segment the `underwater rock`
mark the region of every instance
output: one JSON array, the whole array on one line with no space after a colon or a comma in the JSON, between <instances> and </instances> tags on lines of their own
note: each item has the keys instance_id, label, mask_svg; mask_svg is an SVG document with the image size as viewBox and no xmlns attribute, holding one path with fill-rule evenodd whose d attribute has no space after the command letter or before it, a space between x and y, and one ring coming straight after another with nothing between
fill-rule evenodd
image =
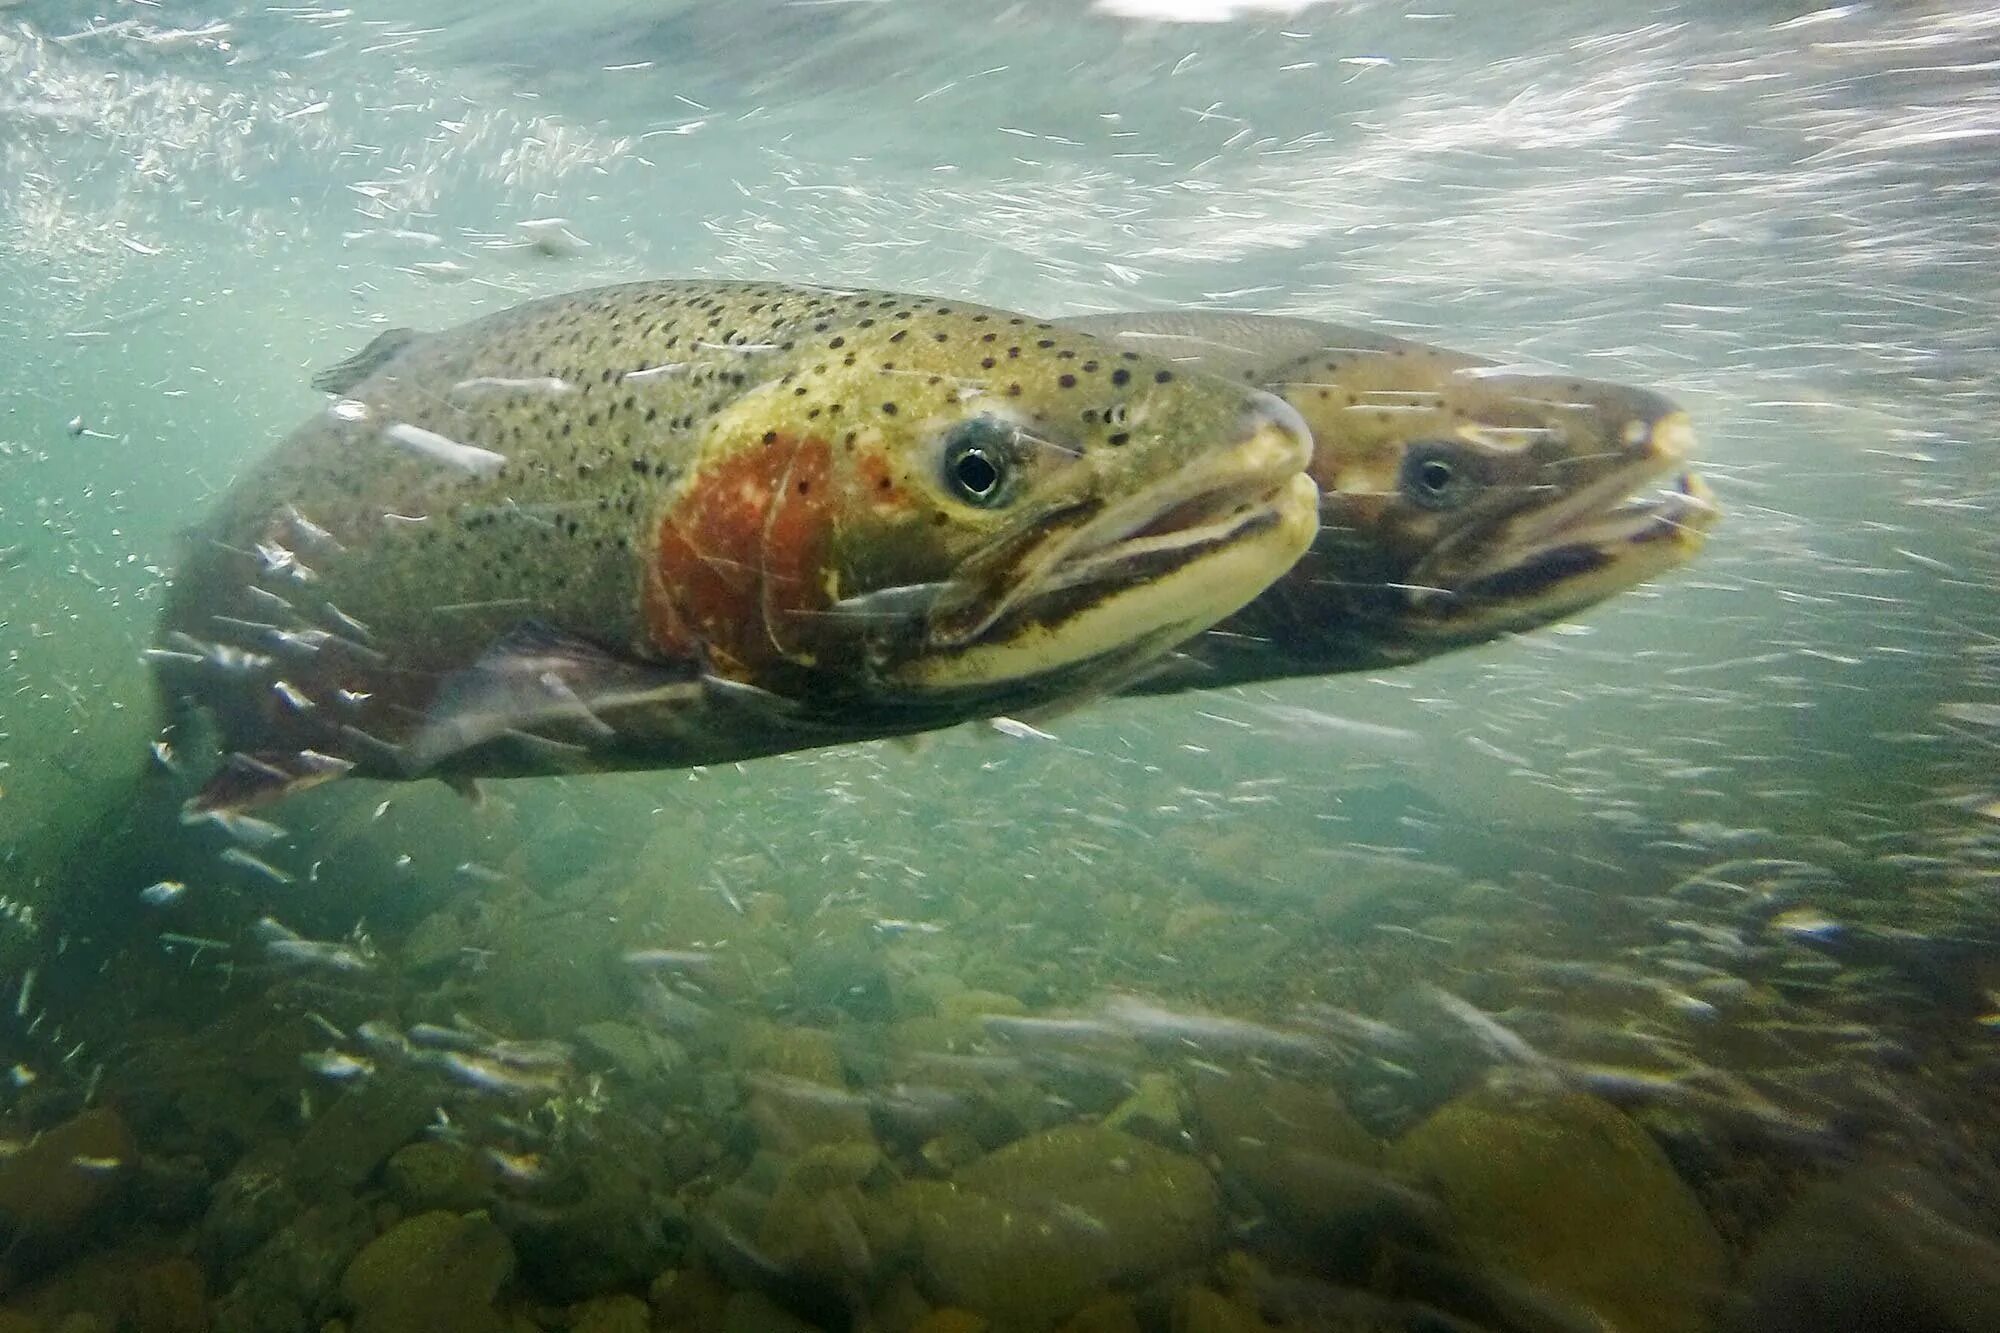
<instances>
[{"instance_id":1,"label":"underwater rock","mask_svg":"<svg viewBox=\"0 0 2000 1333\"><path fill-rule=\"evenodd\" d=\"M544 906L537 912L531 900L518 903L519 914L500 917L492 930L480 991L482 997L492 1008L494 1026L517 1033L568 1033L591 1023L619 1017L627 1010L628 969L607 954L601 926L593 919L551 915Z\"/></svg>"},{"instance_id":2,"label":"underwater rock","mask_svg":"<svg viewBox=\"0 0 2000 1333\"><path fill-rule=\"evenodd\" d=\"M865 1287L909 1247L911 1230L908 1217L887 1207L876 1191L892 1177L886 1159L871 1144L839 1143L811 1148L791 1160L771 1197L757 1235L757 1246L770 1262L796 1276L816 1281L838 1291L858 1281Z\"/></svg>"},{"instance_id":3,"label":"underwater rock","mask_svg":"<svg viewBox=\"0 0 2000 1333\"><path fill-rule=\"evenodd\" d=\"M745 1025L732 1044L732 1065L745 1070L746 1112L763 1145L776 1152L793 1153L818 1144L847 1141L873 1143L872 1124L866 1098L847 1087L843 1061L833 1035L818 1029L754 1023Z\"/></svg>"},{"instance_id":4,"label":"underwater rock","mask_svg":"<svg viewBox=\"0 0 2000 1333\"><path fill-rule=\"evenodd\" d=\"M484 1214L460 1215L439 1210L409 1218L370 1242L353 1260L340 1282L341 1295L354 1311L353 1333L503 1333L505 1322L491 1304L513 1268L514 1254L505 1234Z\"/></svg>"},{"instance_id":5,"label":"underwater rock","mask_svg":"<svg viewBox=\"0 0 2000 1333\"><path fill-rule=\"evenodd\" d=\"M62 1317L54 1327L54 1333L113 1333L113 1326L110 1321L93 1312L85 1311L76 1311Z\"/></svg>"},{"instance_id":6,"label":"underwater rock","mask_svg":"<svg viewBox=\"0 0 2000 1333\"><path fill-rule=\"evenodd\" d=\"M787 1026L766 1022L747 1023L736 1033L731 1045L731 1065L736 1068L761 1070L831 1087L843 1085L845 1078L838 1046L831 1033L817 1028Z\"/></svg>"},{"instance_id":7,"label":"underwater rock","mask_svg":"<svg viewBox=\"0 0 2000 1333\"><path fill-rule=\"evenodd\" d=\"M574 1307L565 1314L568 1333L649 1333L651 1325L651 1312L646 1302L630 1294L616 1294L594 1298Z\"/></svg>"},{"instance_id":8,"label":"underwater rock","mask_svg":"<svg viewBox=\"0 0 2000 1333\"><path fill-rule=\"evenodd\" d=\"M943 1307L931 1311L920 1318L911 1326L910 1333L986 1333L990 1326L990 1321L970 1311L951 1307Z\"/></svg>"},{"instance_id":9,"label":"underwater rock","mask_svg":"<svg viewBox=\"0 0 2000 1333\"><path fill-rule=\"evenodd\" d=\"M656 1326L662 1329L713 1329L720 1325L730 1291L706 1266L668 1269L652 1282L648 1290L648 1300Z\"/></svg>"},{"instance_id":10,"label":"underwater rock","mask_svg":"<svg viewBox=\"0 0 2000 1333\"><path fill-rule=\"evenodd\" d=\"M1140 1283L1201 1261L1218 1240L1220 1202L1214 1181L1199 1163L1134 1137L1092 1125L1068 1125L1033 1135L965 1167L951 1182L911 1181L894 1191L891 1203L914 1218L924 1284L934 1299L988 1316L1004 1332L1046 1330L1108 1287Z\"/></svg>"},{"instance_id":11,"label":"underwater rock","mask_svg":"<svg viewBox=\"0 0 2000 1333\"><path fill-rule=\"evenodd\" d=\"M214 1307L214 1333L283 1333L315 1325L327 1313L343 1269L375 1232L369 1211L355 1199L338 1197L299 1211L242 1264L242 1275Z\"/></svg>"},{"instance_id":12,"label":"underwater rock","mask_svg":"<svg viewBox=\"0 0 2000 1333\"><path fill-rule=\"evenodd\" d=\"M130 1203L135 1212L151 1221L171 1227L179 1227L191 1223L202 1216L210 1200L211 1178L207 1167L200 1157L189 1154L169 1157L150 1155L141 1157L131 1183Z\"/></svg>"},{"instance_id":13,"label":"underwater rock","mask_svg":"<svg viewBox=\"0 0 2000 1333\"><path fill-rule=\"evenodd\" d=\"M1115 1294L1106 1296L1090 1303L1060 1326L1056 1333L1142 1333L1142 1324L1130 1298Z\"/></svg>"},{"instance_id":14,"label":"underwater rock","mask_svg":"<svg viewBox=\"0 0 2000 1333\"><path fill-rule=\"evenodd\" d=\"M591 1136L577 1140L563 1155L562 1165L572 1187L559 1202L534 1196L497 1199L491 1212L520 1255L520 1277L542 1299L563 1305L611 1290L642 1289L657 1274L681 1258L688 1226L685 1210L671 1194L675 1181L664 1156L660 1133L637 1118L609 1110L596 1118Z\"/></svg>"},{"instance_id":15,"label":"underwater rock","mask_svg":"<svg viewBox=\"0 0 2000 1333\"><path fill-rule=\"evenodd\" d=\"M1982 1230L1966 1205L1940 1181L1913 1167L1870 1162L1838 1179L1817 1185L1800 1197L1753 1251L1743 1282L1744 1298L1727 1323L1740 1333L1979 1333L2000 1328L2000 1238Z\"/></svg>"},{"instance_id":16,"label":"underwater rock","mask_svg":"<svg viewBox=\"0 0 2000 1333\"><path fill-rule=\"evenodd\" d=\"M370 1177L391 1154L417 1137L434 1118L437 1091L434 1083L410 1073L388 1072L349 1087L312 1121L294 1151L289 1171L299 1190L313 1196L329 1190L351 1190Z\"/></svg>"},{"instance_id":17,"label":"underwater rock","mask_svg":"<svg viewBox=\"0 0 2000 1333\"><path fill-rule=\"evenodd\" d=\"M1171 1333L1262 1333L1268 1327L1255 1311L1240 1306L1219 1293L1205 1286L1194 1285L1181 1289L1173 1303Z\"/></svg>"},{"instance_id":18,"label":"underwater rock","mask_svg":"<svg viewBox=\"0 0 2000 1333\"><path fill-rule=\"evenodd\" d=\"M1380 1171L1383 1148L1331 1091L1283 1078L1202 1072L1192 1082L1192 1103L1205 1145L1217 1154L1229 1179L1242 1183L1290 1237L1312 1247L1315 1267L1330 1273L1355 1274L1367 1269L1378 1243L1424 1233L1426 1220L1436 1222L1437 1205Z\"/></svg>"},{"instance_id":19,"label":"underwater rock","mask_svg":"<svg viewBox=\"0 0 2000 1333\"><path fill-rule=\"evenodd\" d=\"M792 959L792 1002L806 1015L832 1011L866 1022L886 1022L894 1016L893 988L881 948L858 933L837 932L807 942Z\"/></svg>"},{"instance_id":20,"label":"underwater rock","mask_svg":"<svg viewBox=\"0 0 2000 1333\"><path fill-rule=\"evenodd\" d=\"M1698 1333L1708 1327L1707 1310L1724 1279L1725 1257L1721 1242L1687 1186L1675 1175L1661 1150L1625 1115L1601 1100L1579 1093L1505 1094L1489 1089L1468 1093L1443 1107L1391 1146L1388 1162L1444 1203L1457 1241L1469 1259L1583 1306L1623 1333Z\"/></svg>"},{"instance_id":21,"label":"underwater rock","mask_svg":"<svg viewBox=\"0 0 2000 1333\"><path fill-rule=\"evenodd\" d=\"M211 1267L226 1275L302 1210L303 1203L286 1178L288 1146L275 1141L261 1146L239 1160L215 1187L209 1209L202 1219L199 1248Z\"/></svg>"},{"instance_id":22,"label":"underwater rock","mask_svg":"<svg viewBox=\"0 0 2000 1333\"><path fill-rule=\"evenodd\" d=\"M456 964L462 957L469 933L452 912L442 910L430 914L417 923L403 939L398 950L398 958L404 970L413 975L437 972Z\"/></svg>"},{"instance_id":23,"label":"underwater rock","mask_svg":"<svg viewBox=\"0 0 2000 1333\"><path fill-rule=\"evenodd\" d=\"M917 1286L914 1275L906 1269L892 1277L872 1296L865 1310L855 1317L856 1327L871 1327L883 1333L910 1333L934 1311Z\"/></svg>"},{"instance_id":24,"label":"underwater rock","mask_svg":"<svg viewBox=\"0 0 2000 1333\"><path fill-rule=\"evenodd\" d=\"M934 961L900 974L897 987L898 1017L903 1018L935 1014L947 997L967 990L966 984L953 968L940 961Z\"/></svg>"},{"instance_id":25,"label":"underwater rock","mask_svg":"<svg viewBox=\"0 0 2000 1333\"><path fill-rule=\"evenodd\" d=\"M206 1333L208 1322L205 1295L205 1278L201 1269L189 1258L175 1257L147 1265L132 1276L126 1324L135 1333Z\"/></svg>"},{"instance_id":26,"label":"underwater rock","mask_svg":"<svg viewBox=\"0 0 2000 1333\"><path fill-rule=\"evenodd\" d=\"M984 1036L979 1024L988 1016L1018 1016L1027 1013L1027 1006L1013 995L985 989L962 989L940 997L936 1005L936 1016L949 1022L969 1024L976 1035Z\"/></svg>"},{"instance_id":27,"label":"underwater rock","mask_svg":"<svg viewBox=\"0 0 2000 1333\"><path fill-rule=\"evenodd\" d=\"M653 1082L688 1066L687 1051L670 1037L627 1024L606 1021L584 1025L575 1034L584 1049L599 1058L603 1064L637 1083Z\"/></svg>"},{"instance_id":28,"label":"underwater rock","mask_svg":"<svg viewBox=\"0 0 2000 1333\"><path fill-rule=\"evenodd\" d=\"M0 1158L0 1235L5 1241L4 1263L0 1263L0 1291L11 1285L16 1276L62 1257L83 1240L95 1216L119 1191L136 1167L138 1147L121 1118L111 1109L89 1109L43 1133L11 1156Z\"/></svg>"},{"instance_id":29,"label":"underwater rock","mask_svg":"<svg viewBox=\"0 0 2000 1333\"><path fill-rule=\"evenodd\" d=\"M796 1316L767 1297L755 1291L744 1291L732 1295L726 1304L719 1333L819 1333L818 1327Z\"/></svg>"},{"instance_id":30,"label":"underwater rock","mask_svg":"<svg viewBox=\"0 0 2000 1333\"><path fill-rule=\"evenodd\" d=\"M1128 1133L1166 1147L1178 1147L1183 1134L1184 1114L1180 1083L1170 1075L1156 1072L1141 1075L1132 1094L1101 1122L1106 1129Z\"/></svg>"},{"instance_id":31,"label":"underwater rock","mask_svg":"<svg viewBox=\"0 0 2000 1333\"><path fill-rule=\"evenodd\" d=\"M467 1212L485 1206L493 1194L490 1174L472 1151L458 1144L421 1139L394 1152L384 1167L384 1182L391 1198L408 1214L436 1211Z\"/></svg>"}]
</instances>

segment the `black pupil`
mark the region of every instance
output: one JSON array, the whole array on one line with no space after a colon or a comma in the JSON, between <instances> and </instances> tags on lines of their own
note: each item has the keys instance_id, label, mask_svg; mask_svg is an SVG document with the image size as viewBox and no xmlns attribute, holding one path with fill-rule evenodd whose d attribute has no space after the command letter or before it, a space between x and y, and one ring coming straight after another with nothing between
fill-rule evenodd
<instances>
[{"instance_id":1,"label":"black pupil","mask_svg":"<svg viewBox=\"0 0 2000 1333\"><path fill-rule=\"evenodd\" d=\"M1431 460L1423 463L1419 473L1420 481L1426 490L1433 492L1441 492L1449 486L1453 477L1453 471L1450 464L1441 460Z\"/></svg>"},{"instance_id":2,"label":"black pupil","mask_svg":"<svg viewBox=\"0 0 2000 1333\"><path fill-rule=\"evenodd\" d=\"M976 497L984 497L990 495L999 483L999 473L993 463L981 449L973 448L965 451L954 463L955 477L960 485L967 493Z\"/></svg>"}]
</instances>

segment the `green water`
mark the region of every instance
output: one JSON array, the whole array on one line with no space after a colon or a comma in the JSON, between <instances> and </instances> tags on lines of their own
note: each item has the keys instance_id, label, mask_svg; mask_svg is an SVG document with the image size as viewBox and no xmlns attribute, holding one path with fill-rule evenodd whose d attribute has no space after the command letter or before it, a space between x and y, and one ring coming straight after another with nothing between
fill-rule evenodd
<instances>
[{"instance_id":1,"label":"green water","mask_svg":"<svg viewBox=\"0 0 2000 1333\"><path fill-rule=\"evenodd\" d=\"M115 7L99 18L39 0L0 9L0 566L0 1141L0 1328L880 1330L1981 1329L2000 1327L1995 888L2000 882L2000 543L1994 538L2000 22L1981 5L1242 5L1230 22L1165 22L1060 2ZM134 785L156 725L141 659L183 529L243 466L323 403L308 376L390 324L435 328L539 294L666 274L872 284L1053 313L1200 304L1314 315L1672 393L1689 407L1725 521L1696 564L1551 630L1396 672L1086 707L1025 738L982 729L705 770L497 784L477 809L436 784L340 784L262 811L287 833L253 852L291 882L219 858L231 841ZM259 918L346 950L357 966L284 967ZM587 245L553 257L519 245L521 220L555 216Z\"/></svg>"}]
</instances>

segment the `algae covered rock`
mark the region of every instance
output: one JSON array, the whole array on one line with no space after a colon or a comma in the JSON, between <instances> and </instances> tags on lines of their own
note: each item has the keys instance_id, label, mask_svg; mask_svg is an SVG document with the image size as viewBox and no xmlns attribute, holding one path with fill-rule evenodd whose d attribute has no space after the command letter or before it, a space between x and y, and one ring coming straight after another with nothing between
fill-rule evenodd
<instances>
[{"instance_id":1,"label":"algae covered rock","mask_svg":"<svg viewBox=\"0 0 2000 1333\"><path fill-rule=\"evenodd\" d=\"M351 1259L369 1240L373 1230L367 1210L352 1197L336 1196L297 1212L241 1264L241 1276L214 1308L215 1333L284 1333L288 1330L315 1326L329 1304L341 1275Z\"/></svg>"},{"instance_id":2,"label":"algae covered rock","mask_svg":"<svg viewBox=\"0 0 2000 1333\"><path fill-rule=\"evenodd\" d=\"M1198 1162L1125 1134L1094 1126L1068 1125L1031 1136L967 1166L951 1182L917 1181L900 1187L890 1201L913 1218L924 1286L939 1303L964 1308L990 1319L1001 1333L1047 1330L1109 1288L1136 1285L1202 1261L1217 1241L1220 1225L1219 1193L1211 1176Z\"/></svg>"},{"instance_id":3,"label":"algae covered rock","mask_svg":"<svg viewBox=\"0 0 2000 1333\"><path fill-rule=\"evenodd\" d=\"M617 1294L597 1298L583 1303L566 1313L568 1333L649 1333L651 1326L651 1311L646 1302L630 1294Z\"/></svg>"},{"instance_id":4,"label":"algae covered rock","mask_svg":"<svg viewBox=\"0 0 2000 1333\"><path fill-rule=\"evenodd\" d=\"M1453 1234L1468 1257L1584 1307L1623 1333L1699 1333L1708 1327L1707 1310L1725 1278L1724 1248L1689 1188L1675 1174L1661 1150L1634 1122L1608 1103L1581 1093L1522 1095L1480 1090L1450 1102L1392 1146L1389 1162L1438 1197L1448 1212Z\"/></svg>"},{"instance_id":5,"label":"algae covered rock","mask_svg":"<svg viewBox=\"0 0 2000 1333\"><path fill-rule=\"evenodd\" d=\"M670 1037L628 1024L607 1021L585 1025L577 1030L576 1036L586 1051L603 1063L633 1081L642 1083L654 1081L686 1066L688 1059L686 1051Z\"/></svg>"},{"instance_id":6,"label":"algae covered rock","mask_svg":"<svg viewBox=\"0 0 2000 1333\"><path fill-rule=\"evenodd\" d=\"M1172 1312L1171 1333L1261 1333L1267 1327L1257 1313L1238 1305L1212 1289L1202 1286L1191 1286L1178 1293Z\"/></svg>"},{"instance_id":7,"label":"algae covered rock","mask_svg":"<svg viewBox=\"0 0 2000 1333\"><path fill-rule=\"evenodd\" d=\"M205 1333L208 1323L205 1295L205 1277L198 1265L185 1257L172 1257L147 1265L131 1276L127 1325L136 1333Z\"/></svg>"},{"instance_id":8,"label":"algae covered rock","mask_svg":"<svg viewBox=\"0 0 2000 1333\"><path fill-rule=\"evenodd\" d=\"M1319 1274L1357 1280L1372 1270L1384 1246L1431 1243L1445 1220L1436 1200L1382 1169L1383 1148L1331 1090L1288 1079L1245 1074L1201 1072L1193 1079L1193 1101L1203 1144L1220 1158L1225 1178L1246 1188Z\"/></svg>"},{"instance_id":9,"label":"algae covered rock","mask_svg":"<svg viewBox=\"0 0 2000 1333\"><path fill-rule=\"evenodd\" d=\"M354 1310L353 1333L499 1333L506 1325L491 1303L513 1268L514 1253L504 1233L484 1214L460 1215L437 1210L409 1218L375 1239L354 1258L341 1282L341 1294Z\"/></svg>"},{"instance_id":10,"label":"algae covered rock","mask_svg":"<svg viewBox=\"0 0 2000 1333\"><path fill-rule=\"evenodd\" d=\"M414 1213L442 1210L463 1213L483 1206L493 1194L488 1172L471 1150L456 1144L426 1140L407 1145L391 1155L384 1169L384 1182L391 1197L407 1212Z\"/></svg>"},{"instance_id":11,"label":"algae covered rock","mask_svg":"<svg viewBox=\"0 0 2000 1333\"><path fill-rule=\"evenodd\" d=\"M791 1160L772 1195L756 1239L759 1251L788 1273L839 1287L848 1281L866 1281L909 1245L909 1220L866 1188L887 1177L887 1167L881 1153L869 1144L842 1143L817 1146Z\"/></svg>"},{"instance_id":12,"label":"algae covered rock","mask_svg":"<svg viewBox=\"0 0 2000 1333\"><path fill-rule=\"evenodd\" d=\"M672 1194L675 1177L661 1130L637 1117L610 1110L596 1117L593 1135L572 1145L561 1161L567 1188L560 1196L541 1194L495 1200L492 1211L520 1254L520 1277L540 1299L569 1304L606 1291L641 1288L680 1257L687 1226L685 1211Z\"/></svg>"},{"instance_id":13,"label":"algae covered rock","mask_svg":"<svg viewBox=\"0 0 2000 1333\"><path fill-rule=\"evenodd\" d=\"M730 1297L725 1307L719 1333L819 1333L818 1327L800 1318L761 1293L753 1291L741 1291Z\"/></svg>"},{"instance_id":14,"label":"algae covered rock","mask_svg":"<svg viewBox=\"0 0 2000 1333\"><path fill-rule=\"evenodd\" d=\"M1758 1243L1744 1276L1744 1297L1729 1326L1738 1333L1969 1333L2000 1328L2000 1237L1985 1231L1971 1209L1938 1179L1912 1166L1869 1161L1841 1178L1819 1184L1802 1195Z\"/></svg>"},{"instance_id":15,"label":"algae covered rock","mask_svg":"<svg viewBox=\"0 0 2000 1333\"><path fill-rule=\"evenodd\" d=\"M418 1136L435 1116L435 1085L411 1073L383 1074L347 1089L313 1120L298 1145L287 1170L294 1186L308 1196L356 1187L374 1173L391 1154Z\"/></svg>"},{"instance_id":16,"label":"algae covered rock","mask_svg":"<svg viewBox=\"0 0 2000 1333\"><path fill-rule=\"evenodd\" d=\"M136 1164L137 1148L132 1136L116 1112L102 1108L85 1111L39 1135L22 1150L0 1162L0 1236L7 1244L6 1262L15 1268L42 1257L53 1257L72 1244L97 1212L116 1194Z\"/></svg>"},{"instance_id":17,"label":"algae covered rock","mask_svg":"<svg viewBox=\"0 0 2000 1333\"><path fill-rule=\"evenodd\" d=\"M1130 1134L1167 1147L1176 1146L1182 1134L1184 1121L1183 1099L1178 1081L1170 1075L1157 1072L1140 1074L1132 1094L1102 1121L1106 1128Z\"/></svg>"}]
</instances>

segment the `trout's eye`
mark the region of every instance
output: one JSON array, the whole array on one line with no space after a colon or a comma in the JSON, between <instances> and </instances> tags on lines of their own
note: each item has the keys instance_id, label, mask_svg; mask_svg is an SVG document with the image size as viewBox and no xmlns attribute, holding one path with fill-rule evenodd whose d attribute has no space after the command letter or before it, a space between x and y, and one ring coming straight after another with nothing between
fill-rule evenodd
<instances>
[{"instance_id":1,"label":"trout's eye","mask_svg":"<svg viewBox=\"0 0 2000 1333\"><path fill-rule=\"evenodd\" d=\"M1478 489L1478 479L1464 448L1452 440L1419 441L1410 447L1402 464L1400 483L1404 494L1418 506L1433 510L1454 509L1471 499Z\"/></svg>"},{"instance_id":2,"label":"trout's eye","mask_svg":"<svg viewBox=\"0 0 2000 1333\"><path fill-rule=\"evenodd\" d=\"M956 424L945 438L942 460L942 479L946 489L963 503L982 508L994 508L1004 504L1011 495L1016 449L1015 432L1010 425L992 417L981 416Z\"/></svg>"}]
</instances>

